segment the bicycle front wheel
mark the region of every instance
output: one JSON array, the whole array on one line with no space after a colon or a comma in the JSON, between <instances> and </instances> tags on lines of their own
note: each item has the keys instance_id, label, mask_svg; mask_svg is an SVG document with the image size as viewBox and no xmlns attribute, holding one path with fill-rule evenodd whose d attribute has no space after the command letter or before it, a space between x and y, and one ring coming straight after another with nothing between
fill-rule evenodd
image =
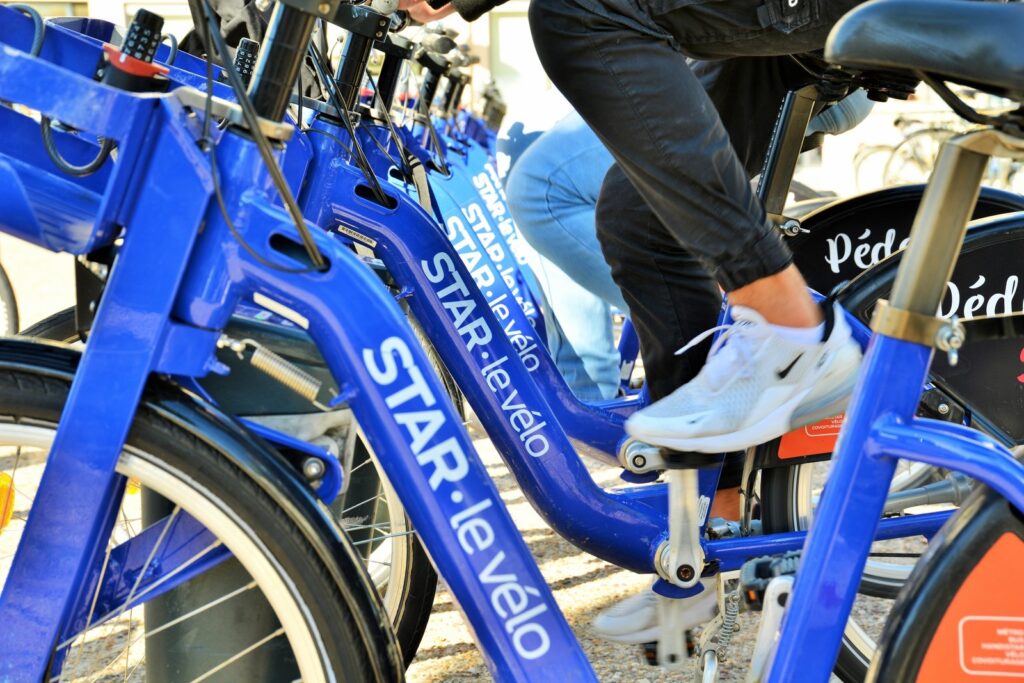
<instances>
[{"instance_id":1,"label":"bicycle front wheel","mask_svg":"<svg viewBox=\"0 0 1024 683\"><path fill-rule=\"evenodd\" d=\"M338 578L340 565L330 566L309 536L311 524L300 525L232 459L144 403L140 408L117 469L125 484L96 587L84 597L77 620L54 646L47 680L235 681L240 680L366 681L393 680L395 672L367 635L379 631L384 618L373 609L372 599L359 600L356 584L343 585ZM0 368L0 588L4 585L33 504L69 385L68 380L17 368ZM120 550L144 533L155 539L127 592L107 594L107 576L123 569ZM397 661L394 643L385 639L383 648ZM199 567L206 569L188 581L179 578ZM189 546L185 538L202 540Z\"/></svg>"},{"instance_id":2,"label":"bicycle front wheel","mask_svg":"<svg viewBox=\"0 0 1024 683\"><path fill-rule=\"evenodd\" d=\"M428 623L436 590L437 576L408 519L401 501L383 476L379 461L361 438L356 440L352 459L344 476L348 489L329 506L335 519L348 535L360 556L388 615L401 647L406 665L413 660ZM218 358L232 370L227 377L210 376L203 380L204 387L223 410L259 421L265 418L263 403L270 403L277 412L308 411L304 414L287 415L283 422L264 424L283 432L293 434L306 417L315 421L320 413L306 402L229 351L223 349ZM249 319L235 317L225 332L235 338L256 338L283 357L327 381L332 381L319 354L314 352L315 361L297 356L297 349L316 349L308 339L298 346L278 328L268 325L263 333ZM68 308L52 315L26 329L24 335L77 345L84 340L76 325L74 308ZM458 390L431 347L427 346L427 352L457 406L462 405ZM345 447L344 438L338 445L342 452Z\"/></svg>"}]
</instances>

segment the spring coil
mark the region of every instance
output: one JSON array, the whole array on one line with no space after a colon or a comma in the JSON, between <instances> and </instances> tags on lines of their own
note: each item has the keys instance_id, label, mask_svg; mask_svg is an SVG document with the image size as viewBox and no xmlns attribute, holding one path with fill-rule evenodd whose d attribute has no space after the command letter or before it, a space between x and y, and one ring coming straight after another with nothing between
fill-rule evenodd
<instances>
[{"instance_id":1,"label":"spring coil","mask_svg":"<svg viewBox=\"0 0 1024 683\"><path fill-rule=\"evenodd\" d=\"M740 600L738 586L732 590L726 590L723 599L723 610L710 624L706 626L700 642L700 655L695 662L696 670L695 680L699 680L705 683L715 683L718 679L720 662L725 659L727 649L737 628Z\"/></svg>"},{"instance_id":2,"label":"spring coil","mask_svg":"<svg viewBox=\"0 0 1024 683\"><path fill-rule=\"evenodd\" d=\"M740 596L738 591L727 592L723 599L724 607L724 613L722 616L722 622L718 636L718 648L720 652L724 652L728 647L737 628L739 609L739 600Z\"/></svg>"},{"instance_id":3,"label":"spring coil","mask_svg":"<svg viewBox=\"0 0 1024 683\"><path fill-rule=\"evenodd\" d=\"M316 403L322 384L319 380L305 372L266 347L250 339L245 339L240 343L252 347L253 351L250 361L253 366L311 402Z\"/></svg>"}]
</instances>

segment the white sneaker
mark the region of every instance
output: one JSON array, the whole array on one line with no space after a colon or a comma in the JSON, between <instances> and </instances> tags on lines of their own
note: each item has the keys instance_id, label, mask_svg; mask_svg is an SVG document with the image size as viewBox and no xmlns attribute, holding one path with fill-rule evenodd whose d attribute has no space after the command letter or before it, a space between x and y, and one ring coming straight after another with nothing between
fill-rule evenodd
<instances>
[{"instance_id":1,"label":"white sneaker","mask_svg":"<svg viewBox=\"0 0 1024 683\"><path fill-rule=\"evenodd\" d=\"M659 641L658 613L657 607L659 596L649 588L637 594L624 599L601 612L591 623L594 634L609 641L640 644ZM715 616L717 609L717 592L716 579L703 579L704 590L696 596L686 599L688 603L683 626L684 630L695 628L709 621Z\"/></svg>"},{"instance_id":2,"label":"white sneaker","mask_svg":"<svg viewBox=\"0 0 1024 683\"><path fill-rule=\"evenodd\" d=\"M714 328L697 337L679 352L684 352L721 328L725 330L712 347L704 367L694 379L666 397L632 415L626 422L626 430L632 437L651 444L680 450L713 453L738 451L772 440L793 429L840 413L845 407L855 382L861 355L839 304L825 310L825 333L823 342L802 344L780 337L755 310L737 306L732 309L734 324Z\"/></svg>"}]
</instances>

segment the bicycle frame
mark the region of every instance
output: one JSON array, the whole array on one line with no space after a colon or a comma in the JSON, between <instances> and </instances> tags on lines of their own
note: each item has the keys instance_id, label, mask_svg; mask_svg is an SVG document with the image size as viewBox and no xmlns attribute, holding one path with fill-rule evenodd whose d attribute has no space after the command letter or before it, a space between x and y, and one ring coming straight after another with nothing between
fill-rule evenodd
<instances>
[{"instance_id":1,"label":"bicycle frame","mask_svg":"<svg viewBox=\"0 0 1024 683\"><path fill-rule=\"evenodd\" d=\"M815 514L770 671L768 681L827 680L839 649L841 636L853 602L897 460L901 458L961 472L993 488L1020 511L1024 511L1024 468L1007 449L981 433L959 425L914 417L932 356L932 342L885 327L872 338L835 452L833 468ZM990 130L960 136L945 146L922 201L894 289L891 308L899 315L934 316L957 257L990 153L1013 153L1014 143ZM875 327L885 324L885 315L876 315ZM1024 146L1017 142L1016 153L1024 156Z\"/></svg>"},{"instance_id":2,"label":"bicycle frame","mask_svg":"<svg viewBox=\"0 0 1024 683\"><path fill-rule=\"evenodd\" d=\"M197 125L173 95L133 95L116 91L5 46L0 54L0 98L21 103L80 128L118 140L123 151L102 197L77 209L76 229L94 211L102 228L129 225L61 422L34 510L0 602L0 650L14 654L2 664L8 672L37 678L47 666L51 645L73 635L83 598L100 568L99 539L106 538L123 481L113 470L149 372L195 377L218 369L211 355L219 333L240 300L257 293L278 303L309 331L342 389L336 403L348 402L406 509L436 567L451 589L498 680L594 680L591 669L487 475L398 306L374 274L336 238L314 230L316 244L331 265L326 272L297 274L267 268L241 246L215 204L208 159L196 149ZM347 165L316 164L315 156L303 198L307 214L326 227L340 225L360 241L370 240L402 289L400 294L437 347L531 501L557 531L587 551L635 571L651 572L667 529L664 487L655 486L607 492L594 484L489 303L439 225L410 198L390 191L396 205L386 208L361 196L362 175ZM297 233L286 213L272 205L271 185L252 144L228 132L218 146L224 200L244 239L263 258L302 267ZM794 533L706 542L706 556L724 571L738 568L750 557L800 548L806 534ZM931 533L948 517L944 513L878 522L859 507L848 521L857 541ZM30 173L29 164L0 155L5 201L19 207L25 198L18 180L32 179L32 191L63 191L69 183ZM145 534L116 552L146 554L154 539ZM104 585L100 597L114 610L131 598ZM324 159L339 158L324 136L310 143ZM67 251L83 253L93 244L83 238L58 242ZM22 235L52 249L51 234L24 228ZM958 440L982 449L983 437L954 427ZM847 535L817 537L845 552ZM716 473L702 481L702 495L713 496ZM167 588L182 583L169 559ZM919 394L926 367L904 397ZM60 63L62 53L50 44L43 55ZM168 200L190 208L168 216ZM28 224L29 218L16 214L4 224ZM822 641L841 632L845 614L836 633L811 634ZM857 583L843 584L851 601ZM61 45L77 38L59 33ZM839 458L845 468L857 457Z\"/></svg>"},{"instance_id":3,"label":"bicycle frame","mask_svg":"<svg viewBox=\"0 0 1024 683\"><path fill-rule=\"evenodd\" d=\"M536 680L556 673L567 680L593 680L592 672L448 401L401 313L373 273L342 245L324 233L316 233L317 244L331 264L327 272L296 274L266 268L240 246L211 199L212 185L206 160L195 144L197 127L174 96L132 95L116 91L4 46L0 59L0 95L93 133L112 136L123 148L114 180L121 199L106 194L99 222L117 214L129 226L71 392L33 510L0 601L4 674L16 680L37 680L48 667L52 645L69 635L69 619L103 560L99 539L107 538L124 480L113 471L144 383L151 371L196 377L210 371L218 321L226 321L240 298L259 291L305 317L339 383L372 448L389 456L387 470L415 523L422 525L436 565L451 584L499 679ZM220 142L224 195L230 214L249 217L237 227L269 258L289 260L273 247L298 238L286 215L268 201L269 180L253 144L229 132ZM177 211L168 236L167 200L186 201L193 211ZM126 555L143 552L151 534L117 551ZM149 162L132 177L133 161L142 158ZM168 193L166 173L172 171L174 193ZM17 188L6 197L16 202L24 197ZM81 104L98 102L108 106L96 109ZM174 566L161 568L173 577ZM37 232L35 243L47 243Z\"/></svg>"},{"instance_id":4,"label":"bicycle frame","mask_svg":"<svg viewBox=\"0 0 1024 683\"><path fill-rule=\"evenodd\" d=\"M612 465L619 465L617 455L627 440L622 427L625 417L646 403L646 395L600 401L581 401L572 392L562 377L550 355L534 348L545 343L544 330L536 325L530 310L533 302L525 301L525 259L517 242L521 237L513 224L498 181L482 147L472 142L462 145L439 133L443 144L448 143L449 174L432 171L429 175L448 238L454 246L454 253L467 264L474 282L500 320L502 328L512 340L525 367L544 389L561 426L569 436L587 447L587 454ZM623 347L623 360L635 359L639 343ZM405 143L412 148L419 136L413 131ZM396 230L395 239L406 239L405 231Z\"/></svg>"},{"instance_id":5,"label":"bicycle frame","mask_svg":"<svg viewBox=\"0 0 1024 683\"><path fill-rule=\"evenodd\" d=\"M346 134L342 128L322 119L312 124L331 135L311 135L314 156L301 198L304 214L318 224L372 248L396 282L401 295L458 384L527 497L550 526L586 552L633 571L650 572L657 570L655 559L666 538L667 488L659 485L608 491L597 487L566 436L560 402L549 403L520 357L518 348L504 331L511 323L516 330L530 329L518 306L497 304L474 284L482 279L496 289L501 278L468 271L453 241L421 207L401 192L388 192L397 205L389 210L362 198L357 188L365 182L360 171L339 163ZM804 532L706 542L707 557L725 570L738 569L749 557L795 549L803 543ZM933 533L949 515L942 513L884 521L878 538ZM717 483L718 469L701 474L701 495L712 501ZM372 145L364 148L382 178L390 164ZM863 331L863 325L851 319L851 325Z\"/></svg>"}]
</instances>

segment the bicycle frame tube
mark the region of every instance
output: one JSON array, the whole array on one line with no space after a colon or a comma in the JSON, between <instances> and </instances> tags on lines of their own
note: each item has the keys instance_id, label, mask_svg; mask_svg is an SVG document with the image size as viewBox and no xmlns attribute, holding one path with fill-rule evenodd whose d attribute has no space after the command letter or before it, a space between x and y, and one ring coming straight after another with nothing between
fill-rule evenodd
<instances>
[{"instance_id":1,"label":"bicycle frame tube","mask_svg":"<svg viewBox=\"0 0 1024 683\"><path fill-rule=\"evenodd\" d=\"M571 392L550 356L539 352L539 345L547 345L543 316L537 312L532 288L538 287L527 262L525 241L512 220L500 181L483 147L478 142L442 135L448 146L448 174L431 169L429 175L449 238L476 279L476 283L490 303L501 310L518 304L523 313L511 312L508 322L513 344L522 344L521 353L528 368L549 391L553 406L569 436L600 452L588 450L588 454L612 464L622 444L621 420L646 402L646 395L638 397L635 392L624 392L626 398L582 402ZM620 342L621 368L625 389L640 348L635 333L627 320ZM405 145L423 158L427 156L415 136L404 129L397 130L405 139ZM375 126L362 125L360 131L370 136Z\"/></svg>"},{"instance_id":2,"label":"bicycle frame tube","mask_svg":"<svg viewBox=\"0 0 1024 683\"><path fill-rule=\"evenodd\" d=\"M1018 507L1024 502L1024 474L1007 450L974 431L957 425L913 418L930 360L930 348L877 335L871 343L834 456L829 481L818 504L785 620L769 681L826 680L834 664L840 641L875 534L897 458L906 458L964 472L1003 493Z\"/></svg>"},{"instance_id":3,"label":"bicycle frame tube","mask_svg":"<svg viewBox=\"0 0 1024 683\"><path fill-rule=\"evenodd\" d=\"M132 170L132 156L144 156L152 168L163 168L169 175L113 185L106 195L132 194L136 200L116 212L130 228L107 286L109 296L97 311L97 324L72 385L35 501L0 600L0 648L5 654L0 671L18 680L38 680L47 668L53 647L76 602L83 600L81 589L95 582L88 572L95 572L125 484L114 470L146 379L160 359L161 347L173 327L168 315L209 196L209 179L196 164L197 149L175 146L176 137L189 126L185 113L173 98L143 99L117 94L112 104L127 117L119 122L124 134L121 178ZM0 94L17 102L39 101L42 112L96 130L85 102L100 91L107 98L110 91L45 62L5 50L5 71L0 80ZM185 204L169 215L165 204L168 191ZM146 129L160 130L157 136L147 136Z\"/></svg>"},{"instance_id":4,"label":"bicycle frame tube","mask_svg":"<svg viewBox=\"0 0 1024 683\"><path fill-rule=\"evenodd\" d=\"M618 465L617 454L625 438L622 426L625 417L642 405L635 397L603 401L583 402L574 395L559 372L551 356L545 351L546 339L544 329L536 324L543 319L530 313L536 308L525 279L525 257L522 253L521 239L512 221L495 175L479 145L467 144L464 156L459 148L450 149L448 175L431 171L429 176L453 251L466 263L474 281L501 322L503 331L510 337L527 369L545 389L551 406L568 436L589 446L588 454L614 465ZM396 237L404 237L404 230L396 230Z\"/></svg>"},{"instance_id":5,"label":"bicycle frame tube","mask_svg":"<svg viewBox=\"0 0 1024 683\"><path fill-rule=\"evenodd\" d=\"M519 272L515 257L501 240L501 224L496 224L481 206L478 186L494 187L485 170L468 179L454 162L452 172L447 178L433 173L431 179L445 223L447 237L452 244L452 251L467 265L474 282L498 318L503 331L511 340L527 371L537 377L536 382L546 388L553 408L564 430L570 435L603 452L605 461L614 464L619 447L624 437L624 417L640 406L638 401L633 400L584 403L574 396L544 347L545 342L519 304L525 295L516 279ZM404 238L404 231L396 232L396 237Z\"/></svg>"},{"instance_id":6,"label":"bicycle frame tube","mask_svg":"<svg viewBox=\"0 0 1024 683\"><path fill-rule=\"evenodd\" d=\"M554 529L584 549L633 571L650 572L666 526L663 491L657 492L653 504L650 499L607 492L596 486L559 426L558 421L483 296L472 283L471 275L438 225L420 207L399 193L396 207L389 209L359 198L355 188L363 182L361 174L344 166L315 163L302 198L305 213L323 225L340 226L340 232L372 248L408 296L406 301L487 429L527 496ZM313 140L319 158L337 158L326 135ZM318 178L321 171L330 177Z\"/></svg>"},{"instance_id":7,"label":"bicycle frame tube","mask_svg":"<svg viewBox=\"0 0 1024 683\"><path fill-rule=\"evenodd\" d=\"M490 212L483 209L480 191L465 173L465 169L454 154L450 174L431 173L430 178L438 204L447 219L447 234L453 245L449 254L474 265L472 288L479 286L496 314L502 318L501 329L511 340L519 357L551 398L551 405L563 428L573 437L593 448L587 453L617 466L616 454L624 438L623 417L640 405L636 400L616 400L591 404L579 401L572 393L544 348L543 333L537 332L519 304L528 296L516 282L518 263ZM307 216L325 227L336 225L324 208L329 205L331 188L336 182L332 177L343 166L337 160L341 152L340 140L347 140L346 131L321 118L312 126L331 135L310 135L318 161L304 185L303 206ZM365 150L379 177L385 178L392 163L374 144L366 144ZM395 239L406 239L407 233L423 229L395 224ZM496 195L497 191L489 174L484 170L478 183ZM376 134L365 125L360 131L368 135ZM413 283L398 280L400 285L413 287ZM343 226L341 232L352 237ZM370 247L376 246L363 240Z\"/></svg>"},{"instance_id":8,"label":"bicycle frame tube","mask_svg":"<svg viewBox=\"0 0 1024 683\"><path fill-rule=\"evenodd\" d=\"M346 401L404 505L436 567L452 591L478 639L497 680L593 680L592 671L479 459L401 312L375 274L337 240L317 230L313 236L331 266L326 272L296 274L268 268L240 248L217 214L208 220L179 302L178 315L192 323L215 328L229 317L235 300L253 291L271 299L305 323L341 388L337 402ZM271 206L263 172L244 183L241 169L260 169L253 145L233 136L218 148L223 158L232 160L231 178L237 190L225 192L234 215L249 215L244 237L269 257L287 263L288 241L299 245L297 232L282 211Z\"/></svg>"},{"instance_id":9,"label":"bicycle frame tube","mask_svg":"<svg viewBox=\"0 0 1024 683\"><path fill-rule=\"evenodd\" d=\"M1008 451L983 435L961 426L913 417L930 364L932 340L893 325L886 333L873 336L837 445L830 480L821 497L807 542L768 680L777 683L799 679L826 680L833 665L898 457L963 472L1003 494L1019 510L1024 510L1024 468ZM995 131L982 129L946 143L921 203L893 289L892 308L894 315L934 316L953 270L988 158L1003 142ZM884 313L873 323L884 331Z\"/></svg>"},{"instance_id":10,"label":"bicycle frame tube","mask_svg":"<svg viewBox=\"0 0 1024 683\"><path fill-rule=\"evenodd\" d=\"M532 504L557 532L589 552L634 571L649 572L653 570L652 557L664 535L667 501L664 486L610 493L595 487L545 405L544 400L507 337L499 332L503 327L449 240L443 237L433 219L399 192L395 209L386 209L358 198L353 188L362 183L362 174L335 161L324 164L314 163L303 194L304 212L322 225L339 225L341 233L374 249L408 297L407 302L447 366L452 372ZM707 542L707 557L731 568L770 549L796 549L802 542L802 532L783 538L757 538ZM946 516L941 516L912 527L884 520L882 533L887 539L905 533L934 533ZM311 135L318 159L338 159L337 130L330 136ZM718 472L709 471L701 479L701 495L713 499ZM866 338L867 330L857 321L851 320L859 338ZM511 305L501 310L501 317L515 315L518 307ZM536 458L526 440L535 446L546 450ZM375 148L366 146L371 159Z\"/></svg>"}]
</instances>

